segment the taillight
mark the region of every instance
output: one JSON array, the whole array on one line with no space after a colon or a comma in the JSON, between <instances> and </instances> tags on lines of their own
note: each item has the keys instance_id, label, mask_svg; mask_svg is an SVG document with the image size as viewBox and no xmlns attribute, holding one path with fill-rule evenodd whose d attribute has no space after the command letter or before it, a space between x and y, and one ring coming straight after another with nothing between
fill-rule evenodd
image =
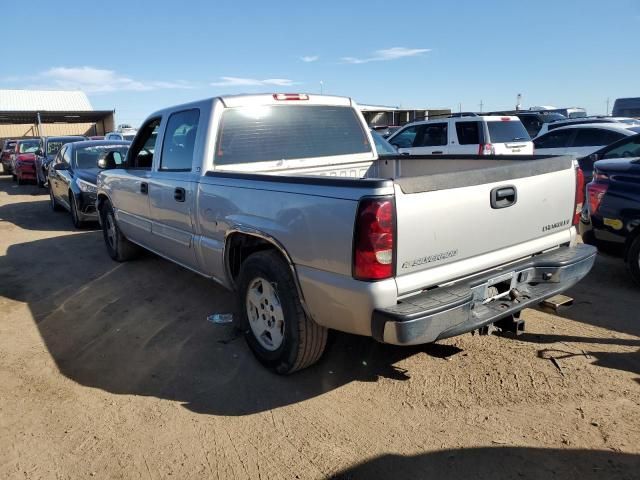
<instances>
[{"instance_id":1,"label":"taillight","mask_svg":"<svg viewBox=\"0 0 640 480\"><path fill-rule=\"evenodd\" d=\"M575 203L575 207L572 225L576 226L579 224L582 211L584 204L584 176L583 172L581 168L577 167L576 170L576 180Z\"/></svg>"},{"instance_id":2,"label":"taillight","mask_svg":"<svg viewBox=\"0 0 640 480\"><path fill-rule=\"evenodd\" d=\"M479 147L478 155L493 155L495 154L495 150L492 144L488 143L486 144L480 144Z\"/></svg>"},{"instance_id":3,"label":"taillight","mask_svg":"<svg viewBox=\"0 0 640 480\"><path fill-rule=\"evenodd\" d=\"M354 263L353 272L354 278L361 280L378 280L393 277L393 266L395 237L395 211L392 199L384 198L367 198L362 200L359 205L356 219L354 235Z\"/></svg>"},{"instance_id":4,"label":"taillight","mask_svg":"<svg viewBox=\"0 0 640 480\"><path fill-rule=\"evenodd\" d=\"M604 183L595 183L596 180L601 180L608 179L607 175L595 174L593 182L587 185L587 191L589 206L589 211L591 215L596 214L602 201L602 200L608 189L608 184Z\"/></svg>"}]
</instances>

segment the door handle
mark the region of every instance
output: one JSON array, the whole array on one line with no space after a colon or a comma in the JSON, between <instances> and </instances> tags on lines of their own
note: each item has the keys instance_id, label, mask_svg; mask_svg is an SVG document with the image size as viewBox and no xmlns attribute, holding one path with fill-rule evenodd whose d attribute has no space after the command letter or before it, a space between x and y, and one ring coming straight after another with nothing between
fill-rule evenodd
<instances>
[{"instance_id":1,"label":"door handle","mask_svg":"<svg viewBox=\"0 0 640 480\"><path fill-rule=\"evenodd\" d=\"M148 193L148 183L144 182L141 182L140 185L140 193L147 195Z\"/></svg>"},{"instance_id":2,"label":"door handle","mask_svg":"<svg viewBox=\"0 0 640 480\"><path fill-rule=\"evenodd\" d=\"M177 187L174 192L174 199L179 202L184 202L186 197L186 193L184 188Z\"/></svg>"},{"instance_id":3,"label":"door handle","mask_svg":"<svg viewBox=\"0 0 640 480\"><path fill-rule=\"evenodd\" d=\"M432 154L443 154L443 151L434 151L432 152L430 153Z\"/></svg>"},{"instance_id":4,"label":"door handle","mask_svg":"<svg viewBox=\"0 0 640 480\"><path fill-rule=\"evenodd\" d=\"M515 186L506 186L502 187L498 187L491 190L490 199L491 207L494 209L499 209L508 207L514 205L517 201L517 191Z\"/></svg>"}]
</instances>

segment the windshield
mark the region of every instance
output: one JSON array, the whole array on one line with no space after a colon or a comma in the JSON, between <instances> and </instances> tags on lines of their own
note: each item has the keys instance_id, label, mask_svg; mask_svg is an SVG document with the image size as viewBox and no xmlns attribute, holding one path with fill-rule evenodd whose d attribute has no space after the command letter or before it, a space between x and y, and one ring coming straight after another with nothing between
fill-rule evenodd
<instances>
[{"instance_id":1,"label":"windshield","mask_svg":"<svg viewBox=\"0 0 640 480\"><path fill-rule=\"evenodd\" d=\"M261 106L226 109L222 115L219 137L215 157L215 164L223 165L343 155L372 152L363 128L354 110L350 107L314 105L315 106L286 105L288 106Z\"/></svg>"},{"instance_id":2,"label":"windshield","mask_svg":"<svg viewBox=\"0 0 640 480\"><path fill-rule=\"evenodd\" d=\"M60 138L55 138L47 140L46 155L51 156L56 155L62 146L68 143L85 140L85 137L64 137Z\"/></svg>"},{"instance_id":3,"label":"windshield","mask_svg":"<svg viewBox=\"0 0 640 480\"><path fill-rule=\"evenodd\" d=\"M124 136L123 134L123 139L127 141L133 141L134 137L135 139L135 134L125 134Z\"/></svg>"},{"instance_id":4,"label":"windshield","mask_svg":"<svg viewBox=\"0 0 640 480\"><path fill-rule=\"evenodd\" d=\"M636 126L638 127L633 127L627 129L636 133L640 133L640 126Z\"/></svg>"},{"instance_id":5,"label":"windshield","mask_svg":"<svg viewBox=\"0 0 640 480\"><path fill-rule=\"evenodd\" d=\"M374 130L372 130L371 133L374 141L375 147L379 155L380 154L397 154L397 150L378 133Z\"/></svg>"},{"instance_id":6,"label":"windshield","mask_svg":"<svg viewBox=\"0 0 640 480\"><path fill-rule=\"evenodd\" d=\"M105 157L108 152L113 151L119 151L123 159L126 155L129 146L123 145L110 145L106 144L104 145L96 145L78 148L75 151L75 168L80 169L88 169L97 168L98 160Z\"/></svg>"},{"instance_id":7,"label":"windshield","mask_svg":"<svg viewBox=\"0 0 640 480\"><path fill-rule=\"evenodd\" d=\"M490 140L491 143L500 143L526 140L530 140L530 136L520 121L515 121L491 121L487 122Z\"/></svg>"},{"instance_id":8,"label":"windshield","mask_svg":"<svg viewBox=\"0 0 640 480\"><path fill-rule=\"evenodd\" d=\"M8 142L4 145L3 149L9 152L13 152L15 149L16 141L11 141L13 142Z\"/></svg>"},{"instance_id":9,"label":"windshield","mask_svg":"<svg viewBox=\"0 0 640 480\"><path fill-rule=\"evenodd\" d=\"M39 140L34 140L32 141L23 141L19 142L18 153L34 153L39 147Z\"/></svg>"}]
</instances>

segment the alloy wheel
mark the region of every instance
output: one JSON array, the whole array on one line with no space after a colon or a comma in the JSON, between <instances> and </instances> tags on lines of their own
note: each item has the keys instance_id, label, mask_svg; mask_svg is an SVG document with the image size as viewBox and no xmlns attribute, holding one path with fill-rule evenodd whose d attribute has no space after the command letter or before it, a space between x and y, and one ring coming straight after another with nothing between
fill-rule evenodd
<instances>
[{"instance_id":1,"label":"alloy wheel","mask_svg":"<svg viewBox=\"0 0 640 480\"><path fill-rule=\"evenodd\" d=\"M283 343L285 330L284 313L276 291L273 285L268 281L261 277L256 277L249 285L246 296L246 309L250 327L256 339L262 347L269 351L276 351Z\"/></svg>"}]
</instances>

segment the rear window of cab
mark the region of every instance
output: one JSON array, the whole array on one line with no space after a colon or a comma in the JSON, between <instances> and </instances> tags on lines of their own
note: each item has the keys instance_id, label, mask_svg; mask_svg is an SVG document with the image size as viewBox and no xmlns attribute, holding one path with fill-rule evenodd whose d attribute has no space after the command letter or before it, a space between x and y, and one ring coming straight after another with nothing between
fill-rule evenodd
<instances>
[{"instance_id":1,"label":"rear window of cab","mask_svg":"<svg viewBox=\"0 0 640 480\"><path fill-rule=\"evenodd\" d=\"M373 152L362 124L352 107L316 105L282 106L258 105L258 106L227 108L222 114L215 156L215 165L224 165L346 155Z\"/></svg>"}]
</instances>

